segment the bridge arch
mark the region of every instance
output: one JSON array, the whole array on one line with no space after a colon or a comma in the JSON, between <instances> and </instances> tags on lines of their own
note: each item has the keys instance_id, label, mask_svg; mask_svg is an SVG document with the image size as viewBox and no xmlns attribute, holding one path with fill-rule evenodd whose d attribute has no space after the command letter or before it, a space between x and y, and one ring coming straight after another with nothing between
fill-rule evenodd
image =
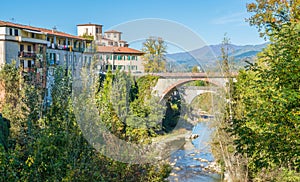
<instances>
[{"instance_id":1,"label":"bridge arch","mask_svg":"<svg viewBox=\"0 0 300 182\"><path fill-rule=\"evenodd\" d=\"M204 91L206 92L202 92L196 95L193 95L193 98L190 99L188 104L192 104L195 99L199 96L201 95L210 93L211 94L217 95L217 92L215 91Z\"/></svg>"},{"instance_id":2,"label":"bridge arch","mask_svg":"<svg viewBox=\"0 0 300 182\"><path fill-rule=\"evenodd\" d=\"M223 83L218 82L212 79L206 78L189 78L187 79L177 80L177 81L169 86L165 89L164 90L161 94L160 97L160 102L161 102L175 90L173 89L177 89L176 88L181 86L185 84L193 81L197 81L199 80L204 81L208 83L210 83L216 86L221 88L224 87Z\"/></svg>"}]
</instances>

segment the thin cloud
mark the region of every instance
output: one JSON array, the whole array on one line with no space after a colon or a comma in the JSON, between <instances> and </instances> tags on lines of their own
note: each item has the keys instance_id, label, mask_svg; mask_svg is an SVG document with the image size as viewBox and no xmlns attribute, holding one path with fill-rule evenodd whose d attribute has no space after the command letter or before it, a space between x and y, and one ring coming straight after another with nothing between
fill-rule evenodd
<instances>
[{"instance_id":1,"label":"thin cloud","mask_svg":"<svg viewBox=\"0 0 300 182\"><path fill-rule=\"evenodd\" d=\"M238 23L240 24L245 22L245 18L247 15L247 14L243 12L244 13L236 13L229 15L217 18L213 20L212 19L212 24L221 25L230 24L234 24Z\"/></svg>"}]
</instances>

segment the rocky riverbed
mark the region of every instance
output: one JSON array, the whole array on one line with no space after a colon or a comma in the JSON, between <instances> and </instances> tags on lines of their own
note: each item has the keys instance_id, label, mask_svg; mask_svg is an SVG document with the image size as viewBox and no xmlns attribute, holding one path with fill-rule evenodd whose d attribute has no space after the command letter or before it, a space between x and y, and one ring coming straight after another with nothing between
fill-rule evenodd
<instances>
[{"instance_id":1,"label":"rocky riverbed","mask_svg":"<svg viewBox=\"0 0 300 182\"><path fill-rule=\"evenodd\" d=\"M187 137L184 145L180 149L173 153L169 159L170 163L173 167L173 169L168 179L170 181L183 181L194 182L205 181L214 182L221 181L221 176L218 174L221 172L220 168L214 160L213 156L211 153L209 143L210 139L210 135L212 131L209 127L209 122L201 122L194 127L192 132L193 136L197 135L196 139L190 139ZM190 133L189 136L192 136Z\"/></svg>"}]
</instances>

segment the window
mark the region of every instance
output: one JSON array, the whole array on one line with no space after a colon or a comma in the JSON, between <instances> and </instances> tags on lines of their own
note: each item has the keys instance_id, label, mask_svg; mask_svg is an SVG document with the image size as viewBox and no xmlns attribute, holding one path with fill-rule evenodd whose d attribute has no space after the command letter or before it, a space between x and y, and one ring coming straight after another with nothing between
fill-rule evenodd
<instances>
[{"instance_id":1,"label":"window","mask_svg":"<svg viewBox=\"0 0 300 182\"><path fill-rule=\"evenodd\" d=\"M27 48L28 52L31 52L32 51L31 46L32 45L28 45Z\"/></svg>"},{"instance_id":2,"label":"window","mask_svg":"<svg viewBox=\"0 0 300 182\"><path fill-rule=\"evenodd\" d=\"M96 28L96 34L100 33L99 32L99 28Z\"/></svg>"},{"instance_id":3,"label":"window","mask_svg":"<svg viewBox=\"0 0 300 182\"><path fill-rule=\"evenodd\" d=\"M35 34L33 33L31 33L31 38L35 38Z\"/></svg>"},{"instance_id":4,"label":"window","mask_svg":"<svg viewBox=\"0 0 300 182\"><path fill-rule=\"evenodd\" d=\"M28 68L28 61L27 60L23 61L24 65L23 66L24 68Z\"/></svg>"},{"instance_id":5,"label":"window","mask_svg":"<svg viewBox=\"0 0 300 182\"><path fill-rule=\"evenodd\" d=\"M22 44L20 44L20 52L24 51L24 45Z\"/></svg>"},{"instance_id":6,"label":"window","mask_svg":"<svg viewBox=\"0 0 300 182\"><path fill-rule=\"evenodd\" d=\"M72 63L72 55L69 55L69 65L73 64Z\"/></svg>"},{"instance_id":7,"label":"window","mask_svg":"<svg viewBox=\"0 0 300 182\"><path fill-rule=\"evenodd\" d=\"M42 50L44 50L42 45L40 45L39 48L39 52L41 55L44 51Z\"/></svg>"},{"instance_id":8,"label":"window","mask_svg":"<svg viewBox=\"0 0 300 182\"><path fill-rule=\"evenodd\" d=\"M56 62L56 54L54 53L50 53L50 58L49 63L50 65L54 65Z\"/></svg>"},{"instance_id":9,"label":"window","mask_svg":"<svg viewBox=\"0 0 300 182\"><path fill-rule=\"evenodd\" d=\"M115 34L114 32L114 38L118 37L117 36L116 32Z\"/></svg>"},{"instance_id":10,"label":"window","mask_svg":"<svg viewBox=\"0 0 300 182\"><path fill-rule=\"evenodd\" d=\"M20 64L23 69L24 67L24 60L20 60Z\"/></svg>"},{"instance_id":11,"label":"window","mask_svg":"<svg viewBox=\"0 0 300 182\"><path fill-rule=\"evenodd\" d=\"M88 34L88 28L85 28L85 33Z\"/></svg>"},{"instance_id":12,"label":"window","mask_svg":"<svg viewBox=\"0 0 300 182\"><path fill-rule=\"evenodd\" d=\"M84 59L84 65L83 63L84 67L87 63L87 56L85 56Z\"/></svg>"},{"instance_id":13,"label":"window","mask_svg":"<svg viewBox=\"0 0 300 182\"><path fill-rule=\"evenodd\" d=\"M18 29L15 29L14 32L15 36L18 36Z\"/></svg>"},{"instance_id":14,"label":"window","mask_svg":"<svg viewBox=\"0 0 300 182\"><path fill-rule=\"evenodd\" d=\"M28 68L29 68L33 67L32 62L30 59L28 62Z\"/></svg>"},{"instance_id":15,"label":"window","mask_svg":"<svg viewBox=\"0 0 300 182\"><path fill-rule=\"evenodd\" d=\"M9 28L9 35L13 35L13 29L11 28Z\"/></svg>"}]
</instances>

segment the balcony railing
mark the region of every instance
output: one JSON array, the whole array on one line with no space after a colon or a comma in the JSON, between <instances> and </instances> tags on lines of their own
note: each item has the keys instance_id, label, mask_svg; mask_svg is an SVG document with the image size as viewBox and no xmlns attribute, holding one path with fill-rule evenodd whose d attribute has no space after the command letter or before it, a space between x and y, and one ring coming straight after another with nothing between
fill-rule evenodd
<instances>
[{"instance_id":1,"label":"balcony railing","mask_svg":"<svg viewBox=\"0 0 300 182\"><path fill-rule=\"evenodd\" d=\"M18 57L27 58L31 58L35 59L36 57L36 53L31 52L19 51L18 53Z\"/></svg>"},{"instance_id":2,"label":"balcony railing","mask_svg":"<svg viewBox=\"0 0 300 182\"><path fill-rule=\"evenodd\" d=\"M95 48L86 48L85 47L84 52L93 53L96 51Z\"/></svg>"},{"instance_id":3,"label":"balcony railing","mask_svg":"<svg viewBox=\"0 0 300 182\"><path fill-rule=\"evenodd\" d=\"M48 44L48 48L55 49L70 51L71 49L71 51L80 52L84 52L84 48L76 48L72 47L72 49L70 45L54 44L53 42L52 44Z\"/></svg>"}]
</instances>

